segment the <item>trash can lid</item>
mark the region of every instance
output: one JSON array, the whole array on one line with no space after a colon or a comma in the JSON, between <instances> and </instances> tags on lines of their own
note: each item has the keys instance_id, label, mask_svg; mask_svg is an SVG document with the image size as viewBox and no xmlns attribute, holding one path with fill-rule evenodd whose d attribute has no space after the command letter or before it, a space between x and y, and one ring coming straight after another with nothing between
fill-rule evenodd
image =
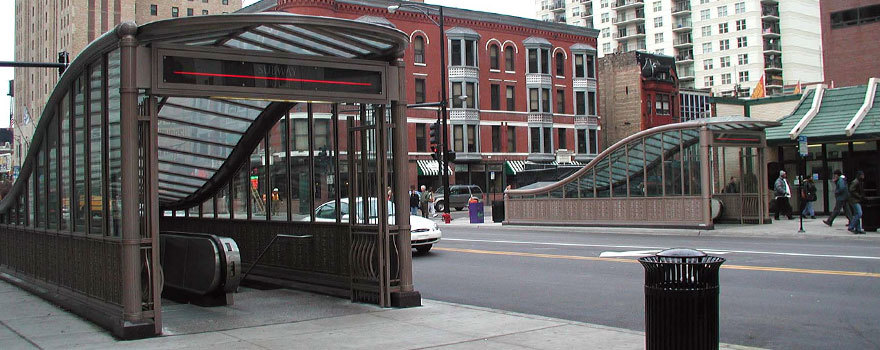
<instances>
[{"instance_id":1,"label":"trash can lid","mask_svg":"<svg viewBox=\"0 0 880 350\"><path fill-rule=\"evenodd\" d=\"M689 258L704 257L708 256L704 252L697 250L686 248L674 248L659 252L656 256L663 257L674 257Z\"/></svg>"}]
</instances>

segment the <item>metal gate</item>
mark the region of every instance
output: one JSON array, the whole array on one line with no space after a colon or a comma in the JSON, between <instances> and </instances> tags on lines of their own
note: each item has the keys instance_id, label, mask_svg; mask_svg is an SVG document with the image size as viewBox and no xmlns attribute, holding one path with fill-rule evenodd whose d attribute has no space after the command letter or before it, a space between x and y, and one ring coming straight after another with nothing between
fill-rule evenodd
<instances>
[{"instance_id":1,"label":"metal gate","mask_svg":"<svg viewBox=\"0 0 880 350\"><path fill-rule=\"evenodd\" d=\"M393 202L387 198L387 190L390 186L388 177L378 175L387 173L391 158L387 140L387 108L383 105L361 105L357 108L357 116L349 115L347 119L348 131L348 168L349 172L348 195L349 210L348 217L351 229L350 238L351 296L353 301L373 303L386 307L391 305L390 293L399 287L399 273L397 240L389 228L395 215Z\"/></svg>"}]
</instances>

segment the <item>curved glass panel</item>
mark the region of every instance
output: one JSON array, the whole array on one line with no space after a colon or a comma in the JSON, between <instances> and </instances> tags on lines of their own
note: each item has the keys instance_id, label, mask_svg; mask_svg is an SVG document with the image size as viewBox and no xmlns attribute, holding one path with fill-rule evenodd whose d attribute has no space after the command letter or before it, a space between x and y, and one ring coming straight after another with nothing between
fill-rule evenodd
<instances>
[{"instance_id":1,"label":"curved glass panel","mask_svg":"<svg viewBox=\"0 0 880 350\"><path fill-rule=\"evenodd\" d=\"M657 197L663 195L662 179L662 165L663 159L662 134L656 134L646 137L644 140L646 155L646 173L647 171L646 181L647 195L650 197Z\"/></svg>"},{"instance_id":2,"label":"curved glass panel","mask_svg":"<svg viewBox=\"0 0 880 350\"><path fill-rule=\"evenodd\" d=\"M664 168L663 179L665 196L678 196L682 195L682 186L683 182L682 175L682 162L680 149L680 132L676 131L663 133L664 156Z\"/></svg>"},{"instance_id":3,"label":"curved glass panel","mask_svg":"<svg viewBox=\"0 0 880 350\"><path fill-rule=\"evenodd\" d=\"M610 197L611 187L611 182L609 164L609 158L605 157L598 162L595 167L595 182L597 197L600 198L605 198Z\"/></svg>"},{"instance_id":4,"label":"curved glass panel","mask_svg":"<svg viewBox=\"0 0 880 350\"><path fill-rule=\"evenodd\" d=\"M616 197L627 197L627 162L625 150L625 147L621 147L611 153L610 158L610 162L611 181L613 196Z\"/></svg>"},{"instance_id":5,"label":"curved glass panel","mask_svg":"<svg viewBox=\"0 0 880 350\"><path fill-rule=\"evenodd\" d=\"M629 188L630 192L629 197L642 197L646 195L644 166L645 164L645 153L643 139L639 139L629 143L627 146L628 170Z\"/></svg>"}]
</instances>

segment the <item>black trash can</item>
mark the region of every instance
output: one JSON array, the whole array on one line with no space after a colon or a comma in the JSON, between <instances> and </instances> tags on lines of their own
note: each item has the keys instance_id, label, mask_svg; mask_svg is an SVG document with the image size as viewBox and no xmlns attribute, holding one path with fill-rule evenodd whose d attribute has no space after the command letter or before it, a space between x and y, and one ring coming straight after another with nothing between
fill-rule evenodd
<instances>
[{"instance_id":1,"label":"black trash can","mask_svg":"<svg viewBox=\"0 0 880 350\"><path fill-rule=\"evenodd\" d=\"M503 222L504 218L505 218L504 205L504 201L499 201L497 200L492 203L492 218L493 222Z\"/></svg>"},{"instance_id":2,"label":"black trash can","mask_svg":"<svg viewBox=\"0 0 880 350\"><path fill-rule=\"evenodd\" d=\"M670 249L653 256L640 258L639 261L645 269L645 309L646 331L646 349L674 349L678 350L695 349L719 349L719 270L724 258L708 256L700 251L689 249Z\"/></svg>"},{"instance_id":3,"label":"black trash can","mask_svg":"<svg viewBox=\"0 0 880 350\"><path fill-rule=\"evenodd\" d=\"M880 226L880 197L865 197L861 204L863 213L862 218L862 226L865 231L877 231Z\"/></svg>"}]
</instances>

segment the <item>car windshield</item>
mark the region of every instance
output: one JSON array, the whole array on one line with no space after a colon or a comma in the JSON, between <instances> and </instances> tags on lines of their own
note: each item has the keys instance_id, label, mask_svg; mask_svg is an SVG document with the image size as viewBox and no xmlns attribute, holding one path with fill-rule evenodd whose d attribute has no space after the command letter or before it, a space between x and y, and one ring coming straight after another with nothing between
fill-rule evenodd
<instances>
[{"instance_id":1,"label":"car windshield","mask_svg":"<svg viewBox=\"0 0 880 350\"><path fill-rule=\"evenodd\" d=\"M335 202L327 202L316 210L316 217L321 218L331 219L335 218L336 212ZM375 219L378 217L376 201L376 198L370 198L369 201L370 205L367 207L369 223L375 223ZM358 199L354 211L357 212L357 221L363 221L363 200ZM347 200L341 203L341 214L345 216L349 215L352 211ZM392 218L395 214L395 208L392 201L387 201L388 215Z\"/></svg>"}]
</instances>

